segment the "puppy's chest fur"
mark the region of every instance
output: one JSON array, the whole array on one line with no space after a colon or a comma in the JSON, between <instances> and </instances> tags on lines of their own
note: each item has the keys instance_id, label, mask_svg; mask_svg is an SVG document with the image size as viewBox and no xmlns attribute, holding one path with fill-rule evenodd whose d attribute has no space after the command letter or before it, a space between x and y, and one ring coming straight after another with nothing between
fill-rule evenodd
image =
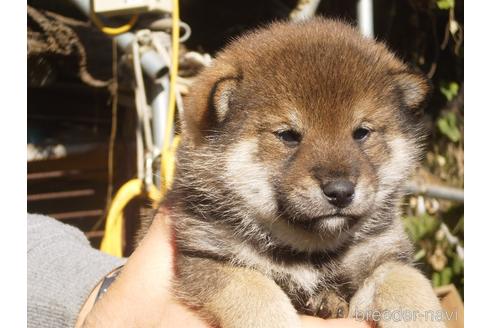
<instances>
[{"instance_id":1,"label":"puppy's chest fur","mask_svg":"<svg viewBox=\"0 0 492 328\"><path fill-rule=\"evenodd\" d=\"M180 212L175 207L174 218L176 242L180 255L191 258L200 258L212 260L225 266L238 267L243 267L255 270L270 278L287 294L298 311L302 312L310 298L321 293L332 292L348 302L364 280L377 266L385 261L394 260L406 262L410 261L412 250L408 239L404 237L401 222L394 220L384 231L368 236L364 235L356 236L344 247L333 252L314 254L298 253L277 246L269 249L262 247L258 240L247 241L236 236L222 224L186 213Z\"/></svg>"},{"instance_id":2,"label":"puppy's chest fur","mask_svg":"<svg viewBox=\"0 0 492 328\"><path fill-rule=\"evenodd\" d=\"M357 273L361 271L358 267L360 262L352 263L353 268L347 269L347 249L335 254L316 254L294 253L289 249L275 248L266 250L254 242L248 242L236 238L228 231L212 224L206 224L200 219L190 217L186 215L175 219L176 229L176 241L181 254L188 257L208 258L232 267L245 267L259 272L275 281L290 298L297 308L302 308L305 302L312 296L320 292L329 290L333 291L342 297L348 299L354 291L351 287L351 272Z\"/></svg>"},{"instance_id":3,"label":"puppy's chest fur","mask_svg":"<svg viewBox=\"0 0 492 328\"><path fill-rule=\"evenodd\" d=\"M248 246L244 246L240 249L238 249L231 261L233 265L245 266L256 270L271 278L289 295L295 295L299 297L312 295L320 289L333 288L338 288L336 283L342 281L343 271L339 264L339 260L326 258L318 263L313 263L313 260L300 258L290 259L276 259L260 254L255 250Z\"/></svg>"}]
</instances>

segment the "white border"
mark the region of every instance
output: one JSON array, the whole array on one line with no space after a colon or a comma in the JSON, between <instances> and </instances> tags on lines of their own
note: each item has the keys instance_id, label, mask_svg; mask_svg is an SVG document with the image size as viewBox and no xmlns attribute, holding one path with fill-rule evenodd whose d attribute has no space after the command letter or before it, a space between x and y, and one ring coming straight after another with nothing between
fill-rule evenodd
<instances>
[{"instance_id":1,"label":"white border","mask_svg":"<svg viewBox=\"0 0 492 328\"><path fill-rule=\"evenodd\" d=\"M491 66L492 58L491 39L492 4L488 1L465 2L466 42L465 71L466 80L465 101L465 145L466 163L465 167L466 195L465 218L466 264L465 297L466 311L465 320L468 327L477 327L488 321L488 300L491 291L492 275L490 270L492 230L492 190L492 163L491 159L492 147L492 102L489 96L492 94L492 77ZM21 1L10 1L3 14L1 22L2 36L2 48L0 52L1 92L3 122L0 135L2 158L2 223L0 248L2 252L0 286L2 293L0 308L2 313L0 317L1 326L17 327L26 325L26 226L25 222L26 206L26 112L27 105L26 92L26 4Z\"/></svg>"},{"instance_id":2,"label":"white border","mask_svg":"<svg viewBox=\"0 0 492 328\"><path fill-rule=\"evenodd\" d=\"M465 261L465 323L470 327L479 327L484 325L488 320L492 280L491 268L492 232L492 178L492 154L492 114L492 102L490 98L492 94L492 75L491 67L492 55L491 38L492 5L490 1L483 1L475 2L465 1L466 42L465 67L465 196L465 248L466 252Z\"/></svg>"},{"instance_id":3,"label":"white border","mask_svg":"<svg viewBox=\"0 0 492 328\"><path fill-rule=\"evenodd\" d=\"M2 124L0 129L1 153L1 199L2 209L0 234L1 266L0 289L2 293L0 308L1 309L0 326L5 327L19 327L26 326L27 318L27 308L26 304L27 294L26 278L27 274L26 257L26 213L27 209L26 200L26 174L27 102L27 63L27 31L26 4L22 1L11 1L4 8L0 25L2 33L2 45L0 53L0 82L1 118Z\"/></svg>"}]
</instances>

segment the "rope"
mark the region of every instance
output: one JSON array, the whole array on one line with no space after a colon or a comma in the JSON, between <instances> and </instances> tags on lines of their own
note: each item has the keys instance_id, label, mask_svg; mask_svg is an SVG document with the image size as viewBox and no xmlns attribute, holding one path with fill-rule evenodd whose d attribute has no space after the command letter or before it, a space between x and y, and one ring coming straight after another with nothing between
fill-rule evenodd
<instances>
[{"instance_id":1,"label":"rope","mask_svg":"<svg viewBox=\"0 0 492 328\"><path fill-rule=\"evenodd\" d=\"M78 56L79 76L82 81L88 85L99 88L109 86L112 80L102 81L95 78L87 71L87 55L84 47L77 34L68 26L63 23L57 16L51 15L48 18L43 11L27 6L27 12L28 18L32 20L37 25L37 29L32 24L28 24L28 57L39 55L56 55L69 56L74 55Z\"/></svg>"},{"instance_id":2,"label":"rope","mask_svg":"<svg viewBox=\"0 0 492 328\"><path fill-rule=\"evenodd\" d=\"M161 154L161 193L152 182L152 177L153 143L151 138L150 121L143 77L140 65L140 58L138 38L134 41L132 48L133 62L136 86L135 87L135 98L138 119L137 126L137 157L138 177L125 183L118 191L113 201L106 221L105 232L101 246L101 250L116 256L122 256L123 238L123 210L132 199L143 195L157 202L171 185L174 172L174 161L175 151L179 141L179 137L173 138L174 132L174 117L176 105L182 110L182 100L177 94L176 82L177 83L179 51L179 8L178 0L173 0L173 7L172 18L173 22L171 54L171 67L167 117L165 132ZM158 51L165 52L163 48L158 46L154 38L150 38ZM143 154L146 147L147 153Z\"/></svg>"}]
</instances>

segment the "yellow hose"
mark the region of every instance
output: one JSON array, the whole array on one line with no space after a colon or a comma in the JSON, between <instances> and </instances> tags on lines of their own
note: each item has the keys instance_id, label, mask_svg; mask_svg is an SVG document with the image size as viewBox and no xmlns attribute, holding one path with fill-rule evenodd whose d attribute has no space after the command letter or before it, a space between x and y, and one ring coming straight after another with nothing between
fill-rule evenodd
<instances>
[{"instance_id":1,"label":"yellow hose","mask_svg":"<svg viewBox=\"0 0 492 328\"><path fill-rule=\"evenodd\" d=\"M172 25L172 63L170 75L170 82L167 121L161 155L161 192L152 184L146 192L146 196L157 203L171 186L174 172L175 151L179 142L179 137L174 138L173 143L169 143L173 136L173 132L176 96L176 87L178 71L179 49L179 0L173 0ZM133 179L124 184L118 191L113 200L107 217L104 236L101 245L100 249L108 254L121 257L123 250L123 210L131 200L143 194L145 190L143 181L139 179ZM114 35L126 32L135 24L138 16L133 16L130 22L123 26L116 28L105 27L95 14L92 19L98 27L106 34Z\"/></svg>"},{"instance_id":2,"label":"yellow hose","mask_svg":"<svg viewBox=\"0 0 492 328\"><path fill-rule=\"evenodd\" d=\"M165 133L162 150L161 151L161 190L163 194L170 187L172 179L172 174L174 171L174 160L170 160L169 157L173 157L170 140L172 139L173 135L176 95L176 87L178 71L179 51L179 0L173 0L172 23L172 54L170 78L169 98L168 109ZM173 167L169 167L171 164Z\"/></svg>"},{"instance_id":3,"label":"yellow hose","mask_svg":"<svg viewBox=\"0 0 492 328\"><path fill-rule=\"evenodd\" d=\"M164 191L161 190L161 193L164 195L167 190L171 187L173 180L175 168L175 153L180 141L180 137L176 136L173 140L171 147L166 155L166 157L162 163L164 167L164 177L162 182Z\"/></svg>"},{"instance_id":4,"label":"yellow hose","mask_svg":"<svg viewBox=\"0 0 492 328\"><path fill-rule=\"evenodd\" d=\"M138 15L134 15L131 17L129 22L121 26L117 27L109 27L104 25L104 24L97 15L93 12L91 12L91 19L96 26L104 33L108 35L113 36L121 34L127 32L134 26L138 19Z\"/></svg>"},{"instance_id":5,"label":"yellow hose","mask_svg":"<svg viewBox=\"0 0 492 328\"><path fill-rule=\"evenodd\" d=\"M124 184L117 192L113 200L106 220L104 237L102 239L100 250L114 256L122 256L123 247L122 243L123 237L123 212L125 208L131 200L142 195L145 190L144 187L143 181L139 179L132 179ZM154 186L152 185L147 192L146 196L155 202L159 201L161 197L159 190Z\"/></svg>"}]
</instances>

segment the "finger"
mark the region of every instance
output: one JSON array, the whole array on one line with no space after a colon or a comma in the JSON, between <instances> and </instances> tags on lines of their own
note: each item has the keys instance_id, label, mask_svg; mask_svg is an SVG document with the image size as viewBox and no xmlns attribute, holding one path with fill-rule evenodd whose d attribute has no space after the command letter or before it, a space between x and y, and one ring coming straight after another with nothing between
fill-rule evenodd
<instances>
[{"instance_id":1,"label":"finger","mask_svg":"<svg viewBox=\"0 0 492 328\"><path fill-rule=\"evenodd\" d=\"M156 295L159 299L163 299L163 296L168 296L171 289L172 279L174 272L174 246L172 240L172 229L168 218L163 212L159 212L155 217L148 231L138 246L129 258L120 276L115 283L115 285L123 285L128 288L137 287L133 292L146 297ZM108 292L111 292L111 287Z\"/></svg>"},{"instance_id":2,"label":"finger","mask_svg":"<svg viewBox=\"0 0 492 328\"><path fill-rule=\"evenodd\" d=\"M348 318L340 319L331 319L325 320L320 318L309 316L301 316L301 322L303 328L371 328L372 326L371 324L365 321L361 321L353 319L346 319Z\"/></svg>"},{"instance_id":3,"label":"finger","mask_svg":"<svg viewBox=\"0 0 492 328\"><path fill-rule=\"evenodd\" d=\"M142 327L187 327L200 328L207 327L197 316L184 306L175 302L172 293L172 282L174 271L174 244L172 240L172 227L165 213L160 212L154 219L152 224L147 233L133 253L128 259L121 273L113 284L109 288L108 292L97 302L88 318L93 324L89 327L104 327L111 323L110 327L127 326L129 322L133 322Z\"/></svg>"}]
</instances>

